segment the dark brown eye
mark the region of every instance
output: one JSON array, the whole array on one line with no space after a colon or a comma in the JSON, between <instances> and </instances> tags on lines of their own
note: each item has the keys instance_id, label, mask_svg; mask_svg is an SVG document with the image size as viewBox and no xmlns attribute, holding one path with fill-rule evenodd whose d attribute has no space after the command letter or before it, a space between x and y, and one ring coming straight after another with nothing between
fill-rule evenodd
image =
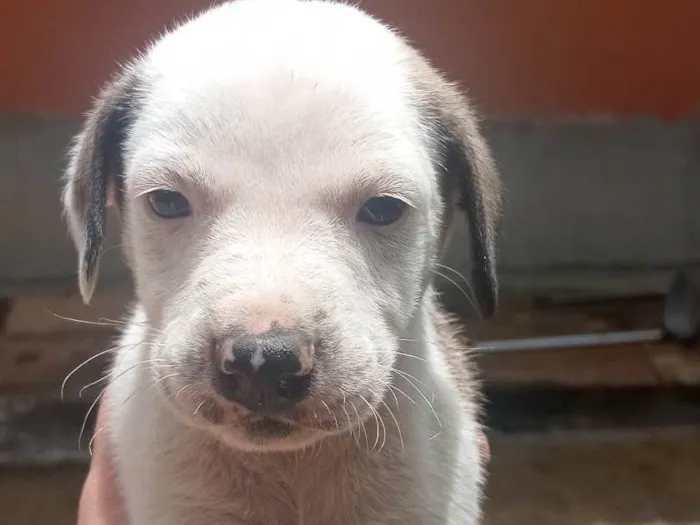
<instances>
[{"instance_id":1,"label":"dark brown eye","mask_svg":"<svg viewBox=\"0 0 700 525\"><path fill-rule=\"evenodd\" d=\"M375 226L387 226L397 221L403 214L406 207L406 203L396 198L385 196L380 196L369 199L359 211L357 215L357 220L364 223Z\"/></svg>"},{"instance_id":2,"label":"dark brown eye","mask_svg":"<svg viewBox=\"0 0 700 525\"><path fill-rule=\"evenodd\" d=\"M148 194L148 199L151 207L156 215L164 219L170 219L183 218L191 215L191 210L190 203L181 193L167 190L157 190Z\"/></svg>"}]
</instances>

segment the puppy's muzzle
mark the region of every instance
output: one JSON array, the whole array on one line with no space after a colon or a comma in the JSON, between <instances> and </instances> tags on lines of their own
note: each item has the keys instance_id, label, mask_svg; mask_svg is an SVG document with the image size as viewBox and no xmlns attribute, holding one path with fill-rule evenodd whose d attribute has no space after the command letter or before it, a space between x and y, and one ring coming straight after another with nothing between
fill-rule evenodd
<instances>
[{"instance_id":1,"label":"puppy's muzzle","mask_svg":"<svg viewBox=\"0 0 700 525\"><path fill-rule=\"evenodd\" d=\"M214 385L218 393L225 399L239 404L258 415L280 415L304 399L308 394L312 372L311 356L313 352L313 344L300 333L290 329L272 329L262 334L247 334L230 341L223 341L218 345L215 354L215 367Z\"/></svg>"}]
</instances>

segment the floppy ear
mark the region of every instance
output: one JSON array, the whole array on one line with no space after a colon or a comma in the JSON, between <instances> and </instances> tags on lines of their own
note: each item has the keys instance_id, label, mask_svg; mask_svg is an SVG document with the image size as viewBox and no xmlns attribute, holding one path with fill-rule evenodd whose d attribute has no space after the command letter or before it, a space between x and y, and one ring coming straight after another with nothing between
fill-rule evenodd
<instances>
[{"instance_id":1,"label":"floppy ear","mask_svg":"<svg viewBox=\"0 0 700 525\"><path fill-rule=\"evenodd\" d=\"M84 302L89 303L94 291L98 273L98 265L105 234L106 207L114 201L121 207L123 164L123 146L128 130L134 119L137 108L137 77L133 70L126 70L111 81L102 92L95 103L74 143L65 175L65 184L63 192L63 203L71 235L79 255L79 287Z\"/></svg>"},{"instance_id":2,"label":"floppy ear","mask_svg":"<svg viewBox=\"0 0 700 525\"><path fill-rule=\"evenodd\" d=\"M437 164L442 175L441 183L446 207L446 221L450 220L453 207L462 210L466 215L470 232L473 263L472 280L477 301L484 317L492 316L497 306L498 282L496 269L497 261L496 246L500 222L501 202L501 179L489 148L479 129L478 120L464 96L452 86L440 80L436 88L432 90L432 130L437 148Z\"/></svg>"}]
</instances>

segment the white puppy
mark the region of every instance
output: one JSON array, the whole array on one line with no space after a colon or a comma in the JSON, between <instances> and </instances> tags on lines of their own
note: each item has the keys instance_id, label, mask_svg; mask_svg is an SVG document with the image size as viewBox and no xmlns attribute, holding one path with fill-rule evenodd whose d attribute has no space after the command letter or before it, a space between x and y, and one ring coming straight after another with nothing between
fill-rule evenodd
<instances>
[{"instance_id":1,"label":"white puppy","mask_svg":"<svg viewBox=\"0 0 700 525\"><path fill-rule=\"evenodd\" d=\"M94 289L108 203L113 200L121 218L126 257L136 282L137 300L114 365L109 401L107 430L116 447L117 468L132 525L469 525L478 522L482 478L476 400L457 333L438 308L433 283L434 268L447 239L454 209L466 212L472 237L474 291L485 316L496 306L495 248L500 187L496 169L467 101L396 33L358 9L338 3L291 0L242 0L218 6L167 34L119 74L102 93L74 146L63 199L78 252L81 293L88 302Z\"/></svg>"}]
</instances>

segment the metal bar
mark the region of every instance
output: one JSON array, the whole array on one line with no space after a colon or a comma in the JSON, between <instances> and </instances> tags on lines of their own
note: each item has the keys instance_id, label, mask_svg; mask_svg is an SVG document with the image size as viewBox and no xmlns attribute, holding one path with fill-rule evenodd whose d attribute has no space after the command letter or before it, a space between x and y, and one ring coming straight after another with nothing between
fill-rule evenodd
<instances>
[{"instance_id":1,"label":"metal bar","mask_svg":"<svg viewBox=\"0 0 700 525\"><path fill-rule=\"evenodd\" d=\"M594 334L579 334L571 335L498 340L480 342L476 350L483 353L497 352L530 351L595 346L602 346L637 343L651 343L660 341L663 336L663 331L659 329L643 330Z\"/></svg>"}]
</instances>

